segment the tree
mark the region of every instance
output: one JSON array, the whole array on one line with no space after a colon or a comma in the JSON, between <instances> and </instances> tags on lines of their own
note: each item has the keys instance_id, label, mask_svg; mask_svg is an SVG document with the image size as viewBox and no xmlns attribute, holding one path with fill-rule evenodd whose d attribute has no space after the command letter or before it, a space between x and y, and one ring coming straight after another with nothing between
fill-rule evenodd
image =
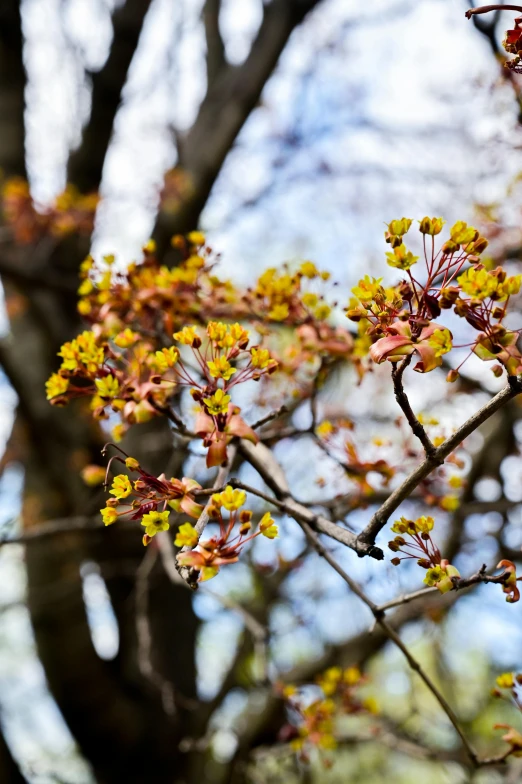
<instances>
[{"instance_id":1,"label":"tree","mask_svg":"<svg viewBox=\"0 0 522 784\"><path fill-rule=\"evenodd\" d=\"M443 247L434 249L443 221L424 217L419 224L428 266L422 283L409 270L419 259L402 243L412 224L405 218L388 224L388 265L406 273L402 283L386 289L369 276L360 282L347 314L358 327L336 326L325 285L328 277L310 262L261 275L254 289L243 290L220 278L214 255L197 228L198 218L236 136L254 108L290 35L317 3L280 0L268 4L248 57L240 67L227 64L219 31L219 1L204 4L208 88L191 129L179 139L177 168L168 175L164 201L142 263L116 272L112 256L95 263L86 257L99 184L122 92L149 4L130 0L114 14L114 42L104 68L92 77L92 112L79 149L69 157L68 173L72 185L46 214L36 212L23 175L23 73L19 6L6 6L6 40L1 51L17 79L9 78L0 93L11 107L14 88L17 96L15 147L5 148L5 213L14 241L7 246L1 268L11 312L11 336L2 343L0 360L20 400L12 444L26 471L24 514L30 608L39 652L53 696L99 781L246 780L252 749L292 740L303 762L316 746L326 749L334 745L333 721L337 711L369 717L374 703L358 694L365 682L358 668L389 639L397 645L442 708L462 742L450 758L464 765L497 765L519 750L517 734L508 729L508 750L485 758L471 743L450 703L396 631L426 610L447 606L461 589L488 582L499 584L510 602L518 601L516 565L502 557L499 574L477 564L474 574L462 578L453 563L461 548L465 504L474 501L474 485L511 451L509 437L496 455L481 452L468 473L468 486L458 497L441 467L468 436L491 419L495 448L499 429L512 433L514 414L508 404L521 392L517 332L503 325L508 300L519 292L520 278L480 263L488 241L463 221L454 225ZM266 655L270 614L298 563L313 553L327 562L373 615L377 629L286 676L289 685L274 688ZM226 595L216 599L241 616L246 630L233 663L216 696L207 703L196 700L195 644L198 625L188 588L233 568L248 541L277 537L276 514L294 519L304 534L302 554L268 575L253 565L259 595L251 608ZM436 371L452 348L452 334L438 319L442 310L452 310L479 334L470 339L474 353L485 361L496 359L495 374L508 376L508 385L438 444L411 408L402 377L415 356L420 373ZM383 458L365 459L348 433L354 424L344 416L323 417L322 389L346 366L363 378L369 369L367 351L376 363L392 362L392 384L397 401L423 453L408 443L402 459L416 464L392 492L387 489L402 467ZM385 556L376 539L398 507L409 499L453 514L451 533L443 549L432 535L434 519L425 514L396 521L391 546L397 560L419 556L428 588L413 594L380 605L371 599L320 537L328 537L364 558L380 561ZM278 442L308 438L354 485L341 496L301 504L275 455ZM83 600L80 568L85 559L100 563L118 621L120 648L115 662L102 662L93 648ZM246 684L261 689L262 709L247 715L234 751L222 761L211 755L212 725L231 689ZM99 453L106 436L103 425L111 410L123 417L113 436L124 441L107 449L110 466L126 467L109 481L113 497L102 510L105 531L95 510L101 505ZM256 423L242 415L233 388L258 384L257 405L265 409ZM208 469L218 468L217 477L184 478L194 445L205 450ZM296 685L315 677L325 699L305 704ZM344 518L371 503L377 507L369 522L354 532ZM47 586L67 578L69 592L52 604L39 601ZM259 475L266 491L235 477L246 463ZM293 413L308 408L311 426L297 429ZM260 499L271 511L244 509L248 497ZM186 385L199 412L194 422L187 412ZM199 541L209 521L218 527L214 536ZM507 673L498 687L518 689ZM130 514L135 526L111 523ZM134 529L143 525L145 550ZM144 449L145 434L152 437L153 449ZM388 621L386 611L400 606ZM76 310L77 274L80 299Z\"/></svg>"}]
</instances>

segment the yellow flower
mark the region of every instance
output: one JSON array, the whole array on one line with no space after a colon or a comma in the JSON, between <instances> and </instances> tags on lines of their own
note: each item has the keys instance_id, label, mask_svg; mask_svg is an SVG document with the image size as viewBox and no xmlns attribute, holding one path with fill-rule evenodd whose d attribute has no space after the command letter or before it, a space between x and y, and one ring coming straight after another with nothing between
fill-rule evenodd
<instances>
[{"instance_id":1,"label":"yellow flower","mask_svg":"<svg viewBox=\"0 0 522 784\"><path fill-rule=\"evenodd\" d=\"M437 235L441 232L445 222L442 218L430 218L426 216L419 223L419 231L423 234L427 234L433 236Z\"/></svg>"},{"instance_id":2,"label":"yellow flower","mask_svg":"<svg viewBox=\"0 0 522 784\"><path fill-rule=\"evenodd\" d=\"M435 357L439 357L448 352L452 349L452 340L450 331L447 329L436 329L428 341L430 347L435 348Z\"/></svg>"},{"instance_id":3,"label":"yellow flower","mask_svg":"<svg viewBox=\"0 0 522 784\"><path fill-rule=\"evenodd\" d=\"M168 530L170 526L168 520L170 513L169 511L159 512L153 511L144 515L140 524L145 527L146 533L149 537L153 537L159 532Z\"/></svg>"},{"instance_id":4,"label":"yellow flower","mask_svg":"<svg viewBox=\"0 0 522 784\"><path fill-rule=\"evenodd\" d=\"M396 219L391 221L388 225L388 230L391 235L396 236L402 236L408 232L410 228L412 223L412 219L407 218L403 217L402 219Z\"/></svg>"},{"instance_id":5,"label":"yellow flower","mask_svg":"<svg viewBox=\"0 0 522 784\"><path fill-rule=\"evenodd\" d=\"M325 320L331 314L331 310L330 306L325 303L321 303L314 309L314 316L319 320Z\"/></svg>"},{"instance_id":6,"label":"yellow flower","mask_svg":"<svg viewBox=\"0 0 522 784\"><path fill-rule=\"evenodd\" d=\"M408 270L417 262L419 257L415 256L408 250L403 243L399 246L394 248L392 252L387 252L386 254L387 262L389 266L403 270Z\"/></svg>"},{"instance_id":7,"label":"yellow flower","mask_svg":"<svg viewBox=\"0 0 522 784\"><path fill-rule=\"evenodd\" d=\"M155 352L153 364L157 369L159 373L163 373L174 366L177 362L179 358L179 350L175 347L169 347Z\"/></svg>"},{"instance_id":8,"label":"yellow flower","mask_svg":"<svg viewBox=\"0 0 522 784\"><path fill-rule=\"evenodd\" d=\"M311 278L317 277L319 273L314 263L310 261L305 261L300 265L299 271L304 277Z\"/></svg>"},{"instance_id":9,"label":"yellow flower","mask_svg":"<svg viewBox=\"0 0 522 784\"><path fill-rule=\"evenodd\" d=\"M289 313L289 307L287 303L275 304L268 313L269 317L275 321L283 321L288 317Z\"/></svg>"},{"instance_id":10,"label":"yellow flower","mask_svg":"<svg viewBox=\"0 0 522 784\"><path fill-rule=\"evenodd\" d=\"M95 379L95 383L99 396L105 399L111 399L117 397L120 389L118 380L113 375L108 375L101 379Z\"/></svg>"},{"instance_id":11,"label":"yellow flower","mask_svg":"<svg viewBox=\"0 0 522 784\"><path fill-rule=\"evenodd\" d=\"M190 243L194 245L200 246L204 244L206 240L204 232L198 231L192 231L187 234L187 238Z\"/></svg>"},{"instance_id":12,"label":"yellow flower","mask_svg":"<svg viewBox=\"0 0 522 784\"><path fill-rule=\"evenodd\" d=\"M514 678L513 673L503 673L496 678L496 683L499 688L506 688L508 689L513 688L515 682Z\"/></svg>"},{"instance_id":13,"label":"yellow flower","mask_svg":"<svg viewBox=\"0 0 522 784\"><path fill-rule=\"evenodd\" d=\"M105 525L107 526L112 524L116 521L118 517L118 513L116 511L113 507L106 507L101 510L102 519Z\"/></svg>"},{"instance_id":14,"label":"yellow flower","mask_svg":"<svg viewBox=\"0 0 522 784\"><path fill-rule=\"evenodd\" d=\"M197 544L199 537L198 533L194 527L188 522L186 522L179 527L174 543L178 547L188 546L189 547L193 547Z\"/></svg>"},{"instance_id":15,"label":"yellow flower","mask_svg":"<svg viewBox=\"0 0 522 784\"><path fill-rule=\"evenodd\" d=\"M491 275L485 269L477 270L471 267L458 277L458 282L463 292L477 299L482 300L493 295L496 291L499 284L498 277Z\"/></svg>"},{"instance_id":16,"label":"yellow flower","mask_svg":"<svg viewBox=\"0 0 522 784\"><path fill-rule=\"evenodd\" d=\"M203 400L210 415L216 416L227 412L231 396L225 394L223 390L219 388L215 392L211 397L205 398Z\"/></svg>"},{"instance_id":17,"label":"yellow flower","mask_svg":"<svg viewBox=\"0 0 522 784\"><path fill-rule=\"evenodd\" d=\"M440 504L443 509L449 512L452 512L459 508L460 504L460 501L457 495L449 494L444 496L441 500Z\"/></svg>"},{"instance_id":18,"label":"yellow flower","mask_svg":"<svg viewBox=\"0 0 522 784\"><path fill-rule=\"evenodd\" d=\"M401 517L400 520L395 521L394 525L391 527L391 531L398 534L402 534L407 533L411 534L416 533L416 526L414 522L405 518L406 517Z\"/></svg>"},{"instance_id":19,"label":"yellow flower","mask_svg":"<svg viewBox=\"0 0 522 784\"><path fill-rule=\"evenodd\" d=\"M263 369L267 368L271 360L269 351L267 349L263 349L254 347L251 350L251 362L253 366L258 368Z\"/></svg>"},{"instance_id":20,"label":"yellow flower","mask_svg":"<svg viewBox=\"0 0 522 784\"><path fill-rule=\"evenodd\" d=\"M233 489L229 484L223 492L215 494L212 497L214 504L219 507L224 506L229 511L237 510L242 506L243 506L246 500L246 492L238 489Z\"/></svg>"},{"instance_id":21,"label":"yellow flower","mask_svg":"<svg viewBox=\"0 0 522 784\"><path fill-rule=\"evenodd\" d=\"M259 523L259 529L262 533L269 528L275 523L269 512L264 514Z\"/></svg>"},{"instance_id":22,"label":"yellow flower","mask_svg":"<svg viewBox=\"0 0 522 784\"><path fill-rule=\"evenodd\" d=\"M66 392L69 386L69 380L56 373L53 373L46 383L46 394L47 400L50 400L57 396L62 395Z\"/></svg>"},{"instance_id":23,"label":"yellow flower","mask_svg":"<svg viewBox=\"0 0 522 784\"><path fill-rule=\"evenodd\" d=\"M138 469L140 464L139 463L135 458L131 457L127 457L125 460L125 464L128 469L129 467L129 470L134 471Z\"/></svg>"},{"instance_id":24,"label":"yellow flower","mask_svg":"<svg viewBox=\"0 0 522 784\"><path fill-rule=\"evenodd\" d=\"M151 255L155 253L157 248L157 247L156 243L154 239L149 239L142 247L143 252L147 255Z\"/></svg>"},{"instance_id":25,"label":"yellow flower","mask_svg":"<svg viewBox=\"0 0 522 784\"><path fill-rule=\"evenodd\" d=\"M236 368L232 367L225 357L219 357L214 361L208 361L207 364L210 374L214 378L222 378L225 380L229 380L233 374L237 372Z\"/></svg>"},{"instance_id":26,"label":"yellow flower","mask_svg":"<svg viewBox=\"0 0 522 784\"><path fill-rule=\"evenodd\" d=\"M127 429L125 425L121 423L119 423L112 428L111 434L114 441L118 444L122 439L125 434Z\"/></svg>"},{"instance_id":27,"label":"yellow flower","mask_svg":"<svg viewBox=\"0 0 522 784\"><path fill-rule=\"evenodd\" d=\"M466 245L476 239L478 235L478 231L473 227L468 227L466 222L462 221L458 221L450 230L450 234L451 240L459 245Z\"/></svg>"},{"instance_id":28,"label":"yellow flower","mask_svg":"<svg viewBox=\"0 0 522 784\"><path fill-rule=\"evenodd\" d=\"M384 292L381 285L382 278L376 279L367 275L359 281L358 285L352 289L352 293L361 301L368 301L374 299L377 293Z\"/></svg>"},{"instance_id":29,"label":"yellow flower","mask_svg":"<svg viewBox=\"0 0 522 784\"><path fill-rule=\"evenodd\" d=\"M335 429L332 423L328 420L324 420L321 424L317 426L316 431L317 435L322 438L326 438L333 433Z\"/></svg>"},{"instance_id":30,"label":"yellow flower","mask_svg":"<svg viewBox=\"0 0 522 784\"><path fill-rule=\"evenodd\" d=\"M117 498L120 499L126 498L132 492L132 488L129 479L126 475L121 474L114 478L111 490L109 492Z\"/></svg>"},{"instance_id":31,"label":"yellow flower","mask_svg":"<svg viewBox=\"0 0 522 784\"><path fill-rule=\"evenodd\" d=\"M352 686L357 684L361 679L361 673L358 667L353 666L344 670L343 676L343 680L347 685Z\"/></svg>"},{"instance_id":32,"label":"yellow flower","mask_svg":"<svg viewBox=\"0 0 522 784\"><path fill-rule=\"evenodd\" d=\"M452 475L448 480L448 482L449 486L455 489L460 489L463 485L463 479L461 476L457 475Z\"/></svg>"},{"instance_id":33,"label":"yellow flower","mask_svg":"<svg viewBox=\"0 0 522 784\"><path fill-rule=\"evenodd\" d=\"M81 297L89 295L94 289L94 285L90 278L85 278L80 285L77 291L78 295Z\"/></svg>"},{"instance_id":34,"label":"yellow flower","mask_svg":"<svg viewBox=\"0 0 522 784\"><path fill-rule=\"evenodd\" d=\"M317 294L311 292L303 293L302 300L303 304L308 308L312 308L316 306L319 302L319 298Z\"/></svg>"},{"instance_id":35,"label":"yellow flower","mask_svg":"<svg viewBox=\"0 0 522 784\"><path fill-rule=\"evenodd\" d=\"M72 341L65 343L58 354L63 359L61 369L74 371L80 366L84 367L90 372L94 373L104 361L104 349L96 344L96 338L93 332L86 330Z\"/></svg>"},{"instance_id":36,"label":"yellow flower","mask_svg":"<svg viewBox=\"0 0 522 784\"><path fill-rule=\"evenodd\" d=\"M192 346L196 348L201 345L201 340L197 334L195 326L188 326L179 331L173 334L173 338L177 341L184 345Z\"/></svg>"},{"instance_id":37,"label":"yellow flower","mask_svg":"<svg viewBox=\"0 0 522 784\"><path fill-rule=\"evenodd\" d=\"M422 516L415 521L415 525L419 532L428 534L433 528L434 526L434 519L431 517Z\"/></svg>"},{"instance_id":38,"label":"yellow flower","mask_svg":"<svg viewBox=\"0 0 522 784\"><path fill-rule=\"evenodd\" d=\"M118 347L123 349L128 348L134 344L139 339L139 335L131 330L130 328L127 328L121 332L114 338L114 342Z\"/></svg>"},{"instance_id":39,"label":"yellow flower","mask_svg":"<svg viewBox=\"0 0 522 784\"><path fill-rule=\"evenodd\" d=\"M199 582L203 582L213 578L217 575L219 571L219 567L215 566L203 566L201 570L200 569L200 573Z\"/></svg>"},{"instance_id":40,"label":"yellow flower","mask_svg":"<svg viewBox=\"0 0 522 784\"><path fill-rule=\"evenodd\" d=\"M428 569L425 577L423 581L426 585L430 586L434 586L444 578L446 577L446 572L438 565Z\"/></svg>"},{"instance_id":41,"label":"yellow flower","mask_svg":"<svg viewBox=\"0 0 522 784\"><path fill-rule=\"evenodd\" d=\"M261 530L261 534L265 537L271 539L271 540L278 537L278 526L274 524L267 527Z\"/></svg>"}]
</instances>

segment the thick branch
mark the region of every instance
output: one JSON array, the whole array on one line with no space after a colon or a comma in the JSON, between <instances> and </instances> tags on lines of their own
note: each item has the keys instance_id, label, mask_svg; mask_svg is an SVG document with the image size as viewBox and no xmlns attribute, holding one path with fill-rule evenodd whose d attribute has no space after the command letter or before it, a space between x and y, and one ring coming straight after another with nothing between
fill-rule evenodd
<instances>
[{"instance_id":1,"label":"thick branch","mask_svg":"<svg viewBox=\"0 0 522 784\"><path fill-rule=\"evenodd\" d=\"M377 535L386 524L390 517L403 501L407 499L419 484L437 467L443 464L444 460L472 433L509 401L522 392L522 381L518 378L510 377L508 385L473 415L451 436L445 441L412 472L407 478L389 497L375 514L358 538L358 542L366 546L374 543ZM367 552L361 552L363 556Z\"/></svg>"},{"instance_id":2,"label":"thick branch","mask_svg":"<svg viewBox=\"0 0 522 784\"><path fill-rule=\"evenodd\" d=\"M255 468L263 480L275 494L276 500L250 487L249 491L278 507L301 524L306 523L318 532L327 535L360 554L369 555L378 560L382 560L384 556L381 550L372 544L368 545L359 543L355 534L330 521L326 517L316 514L305 506L297 502L292 496L285 476L282 469L269 449L262 442L255 445L243 440L240 444L240 450L249 463ZM243 486L241 482L235 481L235 486Z\"/></svg>"},{"instance_id":3,"label":"thick branch","mask_svg":"<svg viewBox=\"0 0 522 784\"><path fill-rule=\"evenodd\" d=\"M203 10L203 17L205 32L207 51L206 60L208 89L225 65L225 49L219 26L219 16L221 8L221 0L206 0Z\"/></svg>"},{"instance_id":4,"label":"thick branch","mask_svg":"<svg viewBox=\"0 0 522 784\"><path fill-rule=\"evenodd\" d=\"M138 44L145 17L152 0L128 0L115 12L113 20L114 38L108 58L102 69L92 75L92 104L89 122L84 129L82 143L78 150L71 155L68 167L68 178L84 193L98 189L101 180L103 165L113 130L114 122L121 100L121 94L125 84L129 68Z\"/></svg>"},{"instance_id":5,"label":"thick branch","mask_svg":"<svg viewBox=\"0 0 522 784\"><path fill-rule=\"evenodd\" d=\"M417 418L412 409L402 383L402 378L405 370L411 361L411 355L399 364L395 364L392 370L392 376L394 387L395 396L398 403L406 417L411 429L414 434L420 441L428 457L434 453L435 449L424 428Z\"/></svg>"},{"instance_id":6,"label":"thick branch","mask_svg":"<svg viewBox=\"0 0 522 784\"><path fill-rule=\"evenodd\" d=\"M201 104L195 121L180 145L178 152L178 165L190 184L187 193L174 214L160 213L154 234L160 255L168 249L170 238L174 233L183 233L196 227L201 213L224 162L244 124L258 103L264 87L272 73L293 31L313 8L319 4L320 0L274 0L264 6L263 19L247 59L239 66L224 65L215 79L210 83L205 97Z\"/></svg>"}]
</instances>

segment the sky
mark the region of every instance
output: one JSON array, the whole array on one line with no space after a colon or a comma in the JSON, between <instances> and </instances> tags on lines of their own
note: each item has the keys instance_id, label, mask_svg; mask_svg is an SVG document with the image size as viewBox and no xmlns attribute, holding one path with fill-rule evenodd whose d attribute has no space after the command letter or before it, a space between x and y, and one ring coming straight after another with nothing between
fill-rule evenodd
<instances>
[{"instance_id":1,"label":"sky","mask_svg":"<svg viewBox=\"0 0 522 784\"><path fill-rule=\"evenodd\" d=\"M248 282L263 267L298 258L312 258L345 286L354 285L362 270L377 273L382 267L384 223L402 215L442 214L450 221L473 216L473 202L499 200L520 166L520 134L511 90L499 83L497 67L487 46L464 17L465 3L442 0L375 0L365 8L353 0L325 0L291 39L278 68L229 157L203 215L202 224L214 249L223 253L223 270L237 282ZM199 18L200 0L154 0L132 68L102 184L104 200L98 213L93 255L115 252L122 265L137 257L152 230L155 206L164 171L175 163L176 156L171 127L189 128L205 89L204 38ZM102 67L111 39L110 13L114 3L107 0L23 0L25 59L29 77L27 92L27 155L33 194L44 205L63 188L68 149L80 140L81 126L89 111L89 89L84 70ZM43 672L35 654L28 614L21 605L25 588L21 549L13 546L0 550L0 711L9 738L19 759L31 760L30 782L47 783L46 769L60 772L76 784L90 784L90 774L72 748L71 738L45 687ZM240 64L261 20L261 0L225 0L220 20L229 61ZM92 564L84 567L85 594L95 642L101 655L112 657L117 647L117 636L104 585ZM228 654L213 624L204 626L199 655L202 694L211 694L217 684L207 665L218 649L224 665ZM493 601L483 645L490 651L499 635L513 634L521 613L506 622ZM5 525L16 516L21 477L13 470L1 487ZM7 438L12 419L13 395L6 390L0 420L0 438ZM312 643L294 635L291 642L282 640L278 652L280 662L291 661L298 646ZM324 619L320 632L327 640L350 632L349 627L335 628ZM314 562L295 581L323 580L324 575ZM197 609L203 619L215 611L209 598L198 600ZM371 565L349 561L355 577L366 578ZM232 636L241 629L231 613L220 616ZM436 384L427 400L413 387L414 400L435 404L440 387ZM339 588L334 575L326 594L329 602ZM464 416L468 400L452 416ZM281 613L281 629L292 620Z\"/></svg>"}]
</instances>

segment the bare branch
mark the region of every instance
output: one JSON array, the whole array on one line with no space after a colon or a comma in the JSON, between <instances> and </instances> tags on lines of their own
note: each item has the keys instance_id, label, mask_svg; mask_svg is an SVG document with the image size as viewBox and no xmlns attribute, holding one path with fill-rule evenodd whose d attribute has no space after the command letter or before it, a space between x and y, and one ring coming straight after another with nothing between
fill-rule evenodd
<instances>
[{"instance_id":1,"label":"bare branch","mask_svg":"<svg viewBox=\"0 0 522 784\"><path fill-rule=\"evenodd\" d=\"M460 726L458 718L450 705L420 664L413 656L396 631L385 619L385 612L377 607L373 601L369 599L360 587L345 571L326 550L317 536L308 525L304 524L303 529L309 541L318 554L326 560L364 604L369 608L378 624L386 635L403 653L411 669L417 672L420 677L436 699L450 721L460 738L466 751L472 762L477 767L484 764L494 764L489 760L481 761Z\"/></svg>"},{"instance_id":2,"label":"bare branch","mask_svg":"<svg viewBox=\"0 0 522 784\"><path fill-rule=\"evenodd\" d=\"M412 355L408 355L401 363L394 364L392 371L392 376L394 387L395 396L398 403L406 417L413 433L421 442L427 457L434 455L435 447L429 438L424 428L417 418L412 409L402 383L402 378L405 370L411 361Z\"/></svg>"},{"instance_id":3,"label":"bare branch","mask_svg":"<svg viewBox=\"0 0 522 784\"><path fill-rule=\"evenodd\" d=\"M420 464L380 507L358 538L360 545L374 544L377 535L386 524L390 517L403 501L408 498L415 489L434 469L443 464L444 460L472 433L508 402L522 392L522 379L515 377L509 377L509 384L474 414L451 436ZM359 552L362 556L367 554L367 550Z\"/></svg>"},{"instance_id":4,"label":"bare branch","mask_svg":"<svg viewBox=\"0 0 522 784\"><path fill-rule=\"evenodd\" d=\"M269 449L262 443L253 446L250 442L242 440L240 444L240 450L249 463L255 468L269 488L274 492L276 499L249 487L249 491L281 509L301 524L307 522L314 530L327 535L361 554L367 554L378 560L382 560L384 556L381 550L372 544L368 546L358 542L355 534L330 521L324 516L316 514L305 506L299 503L292 497L284 472ZM247 488L242 483L234 480L237 487Z\"/></svg>"},{"instance_id":5,"label":"bare branch","mask_svg":"<svg viewBox=\"0 0 522 784\"><path fill-rule=\"evenodd\" d=\"M225 49L219 26L219 16L221 8L221 0L206 0L202 13L204 22L207 51L206 59L207 73L207 90L226 64L225 55Z\"/></svg>"}]
</instances>

